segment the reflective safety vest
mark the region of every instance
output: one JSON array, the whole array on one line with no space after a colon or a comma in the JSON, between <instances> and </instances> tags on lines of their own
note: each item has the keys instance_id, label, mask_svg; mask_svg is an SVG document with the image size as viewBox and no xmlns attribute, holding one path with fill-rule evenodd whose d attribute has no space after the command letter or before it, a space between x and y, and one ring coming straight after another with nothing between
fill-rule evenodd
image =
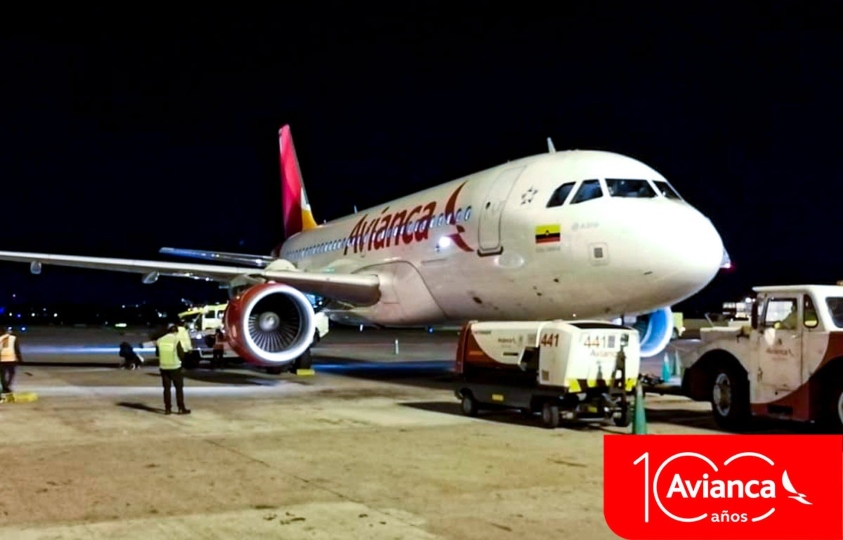
<instances>
[{"instance_id":1,"label":"reflective safety vest","mask_svg":"<svg viewBox=\"0 0 843 540\"><path fill-rule=\"evenodd\" d=\"M0 358L0 362L14 362L18 360L15 350L15 346L16 336L5 334L0 337Z\"/></svg>"},{"instance_id":2,"label":"reflective safety vest","mask_svg":"<svg viewBox=\"0 0 843 540\"><path fill-rule=\"evenodd\" d=\"M157 344L159 353L159 365L160 369L169 370L181 368L182 364L177 353L177 346L179 342L178 336L173 333L169 333L157 340Z\"/></svg>"},{"instance_id":3,"label":"reflective safety vest","mask_svg":"<svg viewBox=\"0 0 843 540\"><path fill-rule=\"evenodd\" d=\"M193 350L191 338L187 330L184 326L178 326L178 338L181 342L184 353Z\"/></svg>"}]
</instances>

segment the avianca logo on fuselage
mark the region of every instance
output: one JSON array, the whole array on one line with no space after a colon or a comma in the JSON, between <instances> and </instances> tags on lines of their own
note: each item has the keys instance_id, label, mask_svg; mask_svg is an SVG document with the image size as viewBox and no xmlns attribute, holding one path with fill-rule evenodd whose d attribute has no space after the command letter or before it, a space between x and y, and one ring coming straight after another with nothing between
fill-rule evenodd
<instances>
[{"instance_id":1,"label":"avianca logo on fuselage","mask_svg":"<svg viewBox=\"0 0 843 540\"><path fill-rule=\"evenodd\" d=\"M437 217L437 205L436 201L388 214L389 206L385 207L378 216L370 220L368 214L363 216L352 229L345 244L343 255L347 255L351 248L354 254L378 250L402 243L409 244L428 240L431 227L447 224L454 225L457 231L446 236L461 250L468 252L473 251L461 236L465 231L461 223L469 220L471 212L471 207L455 209L457 197L465 184L464 181L448 199L443 212Z\"/></svg>"}]
</instances>

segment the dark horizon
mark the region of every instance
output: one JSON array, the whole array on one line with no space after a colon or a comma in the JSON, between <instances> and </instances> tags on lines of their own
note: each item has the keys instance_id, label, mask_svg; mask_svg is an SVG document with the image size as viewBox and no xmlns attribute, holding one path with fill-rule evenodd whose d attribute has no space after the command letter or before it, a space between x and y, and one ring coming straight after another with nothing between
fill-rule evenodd
<instances>
[{"instance_id":1,"label":"dark horizon","mask_svg":"<svg viewBox=\"0 0 843 540\"><path fill-rule=\"evenodd\" d=\"M833 68L841 50L840 38L827 30L839 17L837 5L773 2L762 5L692 11L689 7L569 9L540 21L433 18L420 15L344 20L294 13L261 17L171 14L166 21L140 16L131 25L102 9L85 16L60 14L24 22L0 39L7 75L3 90L0 163L7 200L4 250L169 260L157 253L164 246L266 254L283 239L276 139L278 127L290 123L315 218L321 222L514 159L546 151L546 137L552 137L557 149L604 149L640 159L664 175L687 201L709 216L720 232L736 268L720 275L702 292L676 309L717 309L748 294L752 286L788 283L834 283L843 277L843 255L825 239L835 231L841 194L836 133L843 117L841 74ZM155 285L142 285L139 275L43 266L42 275L32 276L25 264L1 263L0 302L14 291L34 302L170 301L182 297L216 301L226 297L214 284L162 277Z\"/></svg>"}]
</instances>

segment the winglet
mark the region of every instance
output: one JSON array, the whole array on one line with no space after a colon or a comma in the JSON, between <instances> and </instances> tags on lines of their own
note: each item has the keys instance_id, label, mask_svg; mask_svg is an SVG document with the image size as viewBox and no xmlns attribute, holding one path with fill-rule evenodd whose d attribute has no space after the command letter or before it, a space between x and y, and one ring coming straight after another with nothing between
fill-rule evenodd
<instances>
[{"instance_id":1,"label":"winglet","mask_svg":"<svg viewBox=\"0 0 843 540\"><path fill-rule=\"evenodd\" d=\"M556 151L553 143L551 137L548 137L547 140L548 148L548 152L551 153L555 153Z\"/></svg>"},{"instance_id":2,"label":"winglet","mask_svg":"<svg viewBox=\"0 0 843 540\"><path fill-rule=\"evenodd\" d=\"M284 228L284 233L286 238L304 230L312 229L317 227L307 197L289 125L284 125L279 131L280 170L282 187L282 197Z\"/></svg>"}]
</instances>

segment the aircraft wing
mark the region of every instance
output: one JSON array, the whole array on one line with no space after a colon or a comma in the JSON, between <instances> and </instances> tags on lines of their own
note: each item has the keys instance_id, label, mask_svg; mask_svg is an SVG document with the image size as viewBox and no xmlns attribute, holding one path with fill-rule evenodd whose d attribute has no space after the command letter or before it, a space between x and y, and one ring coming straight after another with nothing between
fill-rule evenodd
<instances>
[{"instance_id":1,"label":"aircraft wing","mask_svg":"<svg viewBox=\"0 0 843 540\"><path fill-rule=\"evenodd\" d=\"M204 250L188 249L180 248L164 247L159 250L159 253L176 256L208 260L225 263L238 264L262 268L266 267L275 260L273 257L264 255L254 255L238 253L208 251Z\"/></svg>"},{"instance_id":2,"label":"aircraft wing","mask_svg":"<svg viewBox=\"0 0 843 540\"><path fill-rule=\"evenodd\" d=\"M368 305L377 301L380 296L380 281L377 275L303 272L295 270L269 270L261 268L167 262L159 261L92 257L39 253L0 251L0 261L6 261L30 263L31 272L40 273L42 265L64 266L145 274L144 281L153 282L159 275L191 278L209 281L228 282L238 276L261 277L290 285L305 292L355 304Z\"/></svg>"}]
</instances>

